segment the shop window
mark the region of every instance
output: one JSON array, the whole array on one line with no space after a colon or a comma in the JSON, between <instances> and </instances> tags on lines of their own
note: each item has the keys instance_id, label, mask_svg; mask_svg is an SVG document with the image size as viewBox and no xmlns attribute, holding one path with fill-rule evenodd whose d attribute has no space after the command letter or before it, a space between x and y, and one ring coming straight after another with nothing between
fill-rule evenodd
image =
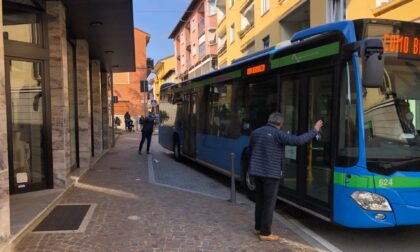
<instances>
[{"instance_id":1,"label":"shop window","mask_svg":"<svg viewBox=\"0 0 420 252\"><path fill-rule=\"evenodd\" d=\"M16 10L10 11L6 9L3 15L3 35L5 40L17 41L22 42L36 44L41 44L42 42L41 16L36 13L32 13L20 10Z\"/></svg>"}]
</instances>

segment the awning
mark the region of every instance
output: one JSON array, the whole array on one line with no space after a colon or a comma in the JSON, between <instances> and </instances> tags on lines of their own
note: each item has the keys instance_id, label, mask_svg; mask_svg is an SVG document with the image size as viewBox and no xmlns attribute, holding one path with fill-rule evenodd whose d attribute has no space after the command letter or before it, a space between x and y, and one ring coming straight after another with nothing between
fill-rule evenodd
<instances>
[{"instance_id":1,"label":"awning","mask_svg":"<svg viewBox=\"0 0 420 252\"><path fill-rule=\"evenodd\" d=\"M73 36L77 39L83 39L87 40L89 44L90 58L100 60L103 64L104 70L115 72L135 72L134 30L133 19L133 7L132 0L63 0L66 7L67 21Z\"/></svg>"}]
</instances>

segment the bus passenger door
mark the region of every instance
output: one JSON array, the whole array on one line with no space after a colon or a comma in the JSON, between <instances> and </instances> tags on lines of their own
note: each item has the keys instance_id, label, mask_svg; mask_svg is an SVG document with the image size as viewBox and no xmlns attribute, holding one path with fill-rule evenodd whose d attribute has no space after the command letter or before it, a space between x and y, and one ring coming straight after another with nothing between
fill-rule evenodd
<instances>
[{"instance_id":1,"label":"bus passenger door","mask_svg":"<svg viewBox=\"0 0 420 252\"><path fill-rule=\"evenodd\" d=\"M333 94L334 72L314 72L306 75L304 92L307 106L304 106L305 110L302 114L305 118L301 118L302 126L302 132L312 129L317 120L322 119L324 124L318 139L313 140L306 145L306 162L302 163L305 168L305 183L302 187L304 194L305 201L323 208L328 208L331 199L332 179L331 148L332 144L331 137L331 128L333 105Z\"/></svg>"},{"instance_id":2,"label":"bus passenger door","mask_svg":"<svg viewBox=\"0 0 420 252\"><path fill-rule=\"evenodd\" d=\"M292 76L281 76L280 99L280 111L282 112L284 119L282 130L290 134L298 135L300 102L300 81L299 76L296 75ZM298 146L291 146L285 145L285 155L283 164L284 174L283 182L280 187L280 193L288 194L292 197L298 195L298 189L297 185L298 179L299 163Z\"/></svg>"},{"instance_id":3,"label":"bus passenger door","mask_svg":"<svg viewBox=\"0 0 420 252\"><path fill-rule=\"evenodd\" d=\"M196 92L191 94L185 94L184 101L184 114L185 122L184 126L183 143L183 153L191 157L195 158L196 154L196 123L197 125L196 118Z\"/></svg>"}]
</instances>

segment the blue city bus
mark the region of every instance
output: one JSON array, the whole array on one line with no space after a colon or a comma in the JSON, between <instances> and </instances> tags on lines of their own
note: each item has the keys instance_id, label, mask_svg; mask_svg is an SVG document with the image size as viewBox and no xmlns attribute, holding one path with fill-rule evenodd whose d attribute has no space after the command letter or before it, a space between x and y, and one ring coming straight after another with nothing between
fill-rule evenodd
<instances>
[{"instance_id":1,"label":"blue city bus","mask_svg":"<svg viewBox=\"0 0 420 252\"><path fill-rule=\"evenodd\" d=\"M160 144L173 152L176 159L187 158L231 177L231 153L234 153L235 178L243 183L250 195L256 189L248 170L249 155L247 149L250 133L255 129L265 124L270 113L281 110L285 119L283 130L292 134L301 134L312 128L316 120L323 119L324 123L320 139L303 146L285 146L284 166L285 176L279 188L278 199L330 222L353 228L378 228L420 224L420 24L388 20L365 19L333 23L297 32L292 36L289 44L270 48L238 60L231 65L176 85L167 86L161 90L160 105Z\"/></svg>"}]
</instances>

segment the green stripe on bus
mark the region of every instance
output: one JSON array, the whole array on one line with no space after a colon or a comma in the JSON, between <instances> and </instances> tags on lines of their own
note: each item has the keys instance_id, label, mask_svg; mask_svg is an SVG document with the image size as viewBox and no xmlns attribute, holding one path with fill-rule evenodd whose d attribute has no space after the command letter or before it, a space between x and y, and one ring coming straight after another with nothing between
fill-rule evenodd
<instances>
[{"instance_id":1,"label":"green stripe on bus","mask_svg":"<svg viewBox=\"0 0 420 252\"><path fill-rule=\"evenodd\" d=\"M373 177L371 176L360 176L352 174L351 173L351 178L346 178L347 174L343 173L339 173L335 172L334 175L334 184L348 187L357 188L374 188ZM346 184L346 180L348 181Z\"/></svg>"},{"instance_id":2,"label":"green stripe on bus","mask_svg":"<svg viewBox=\"0 0 420 252\"><path fill-rule=\"evenodd\" d=\"M334 42L329 44L328 44L318 47L290 55L283 57L278 58L271 61L271 68L274 69L282 67L289 65L295 64L312 60L319 58L330 56L339 53L339 42Z\"/></svg>"},{"instance_id":3,"label":"green stripe on bus","mask_svg":"<svg viewBox=\"0 0 420 252\"><path fill-rule=\"evenodd\" d=\"M420 178L406 177L381 177L375 176L375 184L377 188L420 188Z\"/></svg>"},{"instance_id":4,"label":"green stripe on bus","mask_svg":"<svg viewBox=\"0 0 420 252\"><path fill-rule=\"evenodd\" d=\"M368 188L372 189L376 187L377 188L420 188L420 178L406 177L401 177L371 176L360 176L352 174L350 178L346 178L346 174L342 173L334 172L334 184L354 188Z\"/></svg>"},{"instance_id":5,"label":"green stripe on bus","mask_svg":"<svg viewBox=\"0 0 420 252\"><path fill-rule=\"evenodd\" d=\"M190 89L208 85L215 83L221 82L237 78L240 78L242 74L240 69L238 70L221 75L209 79L201 80L203 81L194 82L191 84L175 89L175 92L179 92Z\"/></svg>"}]
</instances>

